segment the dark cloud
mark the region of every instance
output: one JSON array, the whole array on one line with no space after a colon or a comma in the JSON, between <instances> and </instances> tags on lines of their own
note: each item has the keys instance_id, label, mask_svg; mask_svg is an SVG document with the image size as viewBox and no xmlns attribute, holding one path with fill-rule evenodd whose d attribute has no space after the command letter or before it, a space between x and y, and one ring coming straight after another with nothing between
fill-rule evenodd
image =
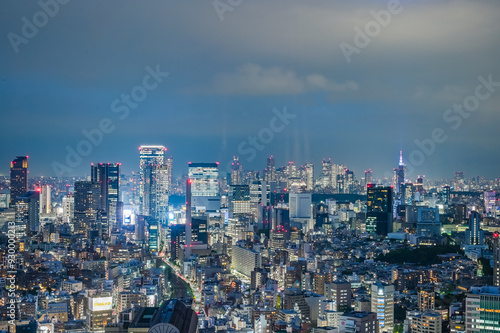
<instances>
[{"instance_id":1,"label":"dark cloud","mask_svg":"<svg viewBox=\"0 0 500 333\"><path fill-rule=\"evenodd\" d=\"M450 176L455 169L465 169L468 173L496 177L500 158L495 155L500 137L494 126L499 121L500 89L455 131L442 120L445 111L474 92L479 77L491 74L499 82L500 34L500 3L496 1L401 1L401 11L362 48L347 61L339 45L344 42L354 46L355 28L365 29L367 23L374 20L374 14L386 9L389 1L246 1L220 19L211 1L70 1L59 7L58 12L15 52L9 39L9 32L22 36L23 18L31 22L41 9L39 3L3 2L0 16L0 80L1 120L0 174L8 173L8 162L17 154L30 154L32 174L53 174L51 162L65 160L66 146L75 147L84 138L81 131L96 128L103 117L111 119L115 127L74 170L74 174L83 174L91 161L122 161L126 171L137 169L137 145L149 143L165 144L174 156L177 173L184 172L186 161L217 160L223 162L238 153L238 145L268 125L274 108L286 108L299 116L251 161L245 161L245 167L262 169L268 154L274 154L281 164L293 158L298 164L312 160L318 165L323 157L329 157L359 172L370 166L379 177L397 163L397 152L402 148L409 153L418 148L414 141L426 139L435 127L444 128L448 137L426 160L417 172L436 177ZM111 102L143 82L147 66L157 66L171 74L122 120L111 110ZM473 156L473 162L463 156Z\"/></svg>"}]
</instances>

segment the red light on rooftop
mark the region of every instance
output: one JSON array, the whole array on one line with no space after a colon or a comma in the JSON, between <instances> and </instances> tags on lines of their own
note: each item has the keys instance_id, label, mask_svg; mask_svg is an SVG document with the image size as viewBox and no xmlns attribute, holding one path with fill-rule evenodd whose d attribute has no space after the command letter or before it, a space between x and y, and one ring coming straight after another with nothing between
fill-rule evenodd
<instances>
[{"instance_id":1,"label":"red light on rooftop","mask_svg":"<svg viewBox=\"0 0 500 333\"><path fill-rule=\"evenodd\" d=\"M41 188L37 188L36 190L37 192L41 192Z\"/></svg>"},{"instance_id":2,"label":"red light on rooftop","mask_svg":"<svg viewBox=\"0 0 500 333\"><path fill-rule=\"evenodd\" d=\"M493 235L493 238L498 238L499 237L499 233L497 232L496 231Z\"/></svg>"}]
</instances>

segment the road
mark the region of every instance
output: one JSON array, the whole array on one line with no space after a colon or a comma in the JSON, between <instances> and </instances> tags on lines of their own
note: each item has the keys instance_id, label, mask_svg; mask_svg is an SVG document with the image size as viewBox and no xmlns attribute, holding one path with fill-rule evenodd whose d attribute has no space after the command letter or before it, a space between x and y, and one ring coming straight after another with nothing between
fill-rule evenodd
<instances>
[{"instance_id":1,"label":"road","mask_svg":"<svg viewBox=\"0 0 500 333\"><path fill-rule=\"evenodd\" d=\"M172 278L171 282L174 290L174 298L183 297L195 298L194 303L199 306L201 299L201 293L197 286L191 283L180 273L180 269L172 264L167 260L163 259L172 273ZM191 289L194 293L194 295L188 293L191 286Z\"/></svg>"}]
</instances>

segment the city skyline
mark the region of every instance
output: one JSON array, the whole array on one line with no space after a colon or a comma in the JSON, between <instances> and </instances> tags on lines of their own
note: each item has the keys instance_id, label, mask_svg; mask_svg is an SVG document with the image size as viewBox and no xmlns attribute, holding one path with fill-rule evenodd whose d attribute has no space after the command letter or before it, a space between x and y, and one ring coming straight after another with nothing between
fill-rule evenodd
<instances>
[{"instance_id":1,"label":"city skyline","mask_svg":"<svg viewBox=\"0 0 500 333\"><path fill-rule=\"evenodd\" d=\"M500 323L500 168L500 65L500 0L356 0L280 0L102 1L38 0L30 2L10 1L0 3L0 191L0 332L93 333L312 333L473 333L498 331Z\"/></svg>"}]
</instances>

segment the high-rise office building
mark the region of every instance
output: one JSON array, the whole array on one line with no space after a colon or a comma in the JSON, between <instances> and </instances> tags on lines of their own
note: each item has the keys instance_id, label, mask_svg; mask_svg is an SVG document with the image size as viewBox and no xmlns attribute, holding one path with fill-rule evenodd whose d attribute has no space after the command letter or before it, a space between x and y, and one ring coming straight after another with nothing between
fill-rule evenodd
<instances>
[{"instance_id":1,"label":"high-rise office building","mask_svg":"<svg viewBox=\"0 0 500 333\"><path fill-rule=\"evenodd\" d=\"M445 205L449 205L451 202L451 188L448 184L447 186L443 186L441 194L442 194L442 200L441 200Z\"/></svg>"},{"instance_id":2,"label":"high-rise office building","mask_svg":"<svg viewBox=\"0 0 500 333\"><path fill-rule=\"evenodd\" d=\"M229 203L230 213L232 216L249 214L251 213L250 186L248 185L234 185L229 187L229 193L228 197L230 201Z\"/></svg>"},{"instance_id":3,"label":"high-rise office building","mask_svg":"<svg viewBox=\"0 0 500 333\"><path fill-rule=\"evenodd\" d=\"M499 287L500 287L500 235L498 232L494 232L493 235L492 243L493 247L493 258L494 262L493 269L493 285Z\"/></svg>"},{"instance_id":4,"label":"high-rise office building","mask_svg":"<svg viewBox=\"0 0 500 333\"><path fill-rule=\"evenodd\" d=\"M62 219L63 223L72 223L74 215L74 205L75 203L73 194L70 194L63 197L62 202L63 214Z\"/></svg>"},{"instance_id":5,"label":"high-rise office building","mask_svg":"<svg viewBox=\"0 0 500 333\"><path fill-rule=\"evenodd\" d=\"M16 202L17 198L25 194L28 190L28 156L18 156L11 162L10 171L10 204L12 205Z\"/></svg>"},{"instance_id":6,"label":"high-rise office building","mask_svg":"<svg viewBox=\"0 0 500 333\"><path fill-rule=\"evenodd\" d=\"M403 154L401 149L400 153L398 169L397 167L396 171L396 192L399 193L401 192L401 185L405 183L405 168L406 168L405 164L403 160Z\"/></svg>"},{"instance_id":7,"label":"high-rise office building","mask_svg":"<svg viewBox=\"0 0 500 333\"><path fill-rule=\"evenodd\" d=\"M392 332L394 325L394 286L380 283L372 284L371 291L371 311L377 313L377 318L379 322L379 328L380 332L387 331Z\"/></svg>"},{"instance_id":8,"label":"high-rise office building","mask_svg":"<svg viewBox=\"0 0 500 333\"><path fill-rule=\"evenodd\" d=\"M110 230L117 225L117 221L119 220L120 204L120 163L99 163L95 165L91 164L91 181L100 185L100 194L99 198L100 200L99 209L106 213L109 220Z\"/></svg>"},{"instance_id":9,"label":"high-rise office building","mask_svg":"<svg viewBox=\"0 0 500 333\"><path fill-rule=\"evenodd\" d=\"M441 234L441 224L439 218L439 208L432 208L421 206L417 207L417 234L419 234L431 237L440 236Z\"/></svg>"},{"instance_id":10,"label":"high-rise office building","mask_svg":"<svg viewBox=\"0 0 500 333\"><path fill-rule=\"evenodd\" d=\"M483 243L484 234L480 224L481 220L481 216L478 212L474 211L472 211L469 216L469 228L466 232L466 240L468 245L482 245Z\"/></svg>"},{"instance_id":11,"label":"high-rise office building","mask_svg":"<svg viewBox=\"0 0 500 333\"><path fill-rule=\"evenodd\" d=\"M238 157L234 155L233 160L231 166L231 174L230 185L242 185L243 183L243 169Z\"/></svg>"},{"instance_id":12,"label":"high-rise office building","mask_svg":"<svg viewBox=\"0 0 500 333\"><path fill-rule=\"evenodd\" d=\"M484 194L484 211L487 217L488 216L495 216L496 212L496 192L494 191L485 191Z\"/></svg>"},{"instance_id":13,"label":"high-rise office building","mask_svg":"<svg viewBox=\"0 0 500 333\"><path fill-rule=\"evenodd\" d=\"M330 283L326 283L324 287L324 294L328 301L329 300L335 302L335 311L340 311L345 312L350 310L351 306L352 295L351 284L350 282L332 282Z\"/></svg>"},{"instance_id":14,"label":"high-rise office building","mask_svg":"<svg viewBox=\"0 0 500 333\"><path fill-rule=\"evenodd\" d=\"M164 146L158 145L143 145L139 147L140 155L140 162L139 166L140 168L139 173L140 177L139 194L140 198L141 212L146 215L149 213L143 208L144 203L143 203L145 192L145 188L146 178L145 180L146 167L149 165L157 166L158 165L163 165L165 161L165 153L167 150Z\"/></svg>"},{"instance_id":15,"label":"high-rise office building","mask_svg":"<svg viewBox=\"0 0 500 333\"><path fill-rule=\"evenodd\" d=\"M470 290L466 297L466 333L498 332L500 320L500 295L498 287L488 286L484 286L482 287L471 287Z\"/></svg>"},{"instance_id":16,"label":"high-rise office building","mask_svg":"<svg viewBox=\"0 0 500 333\"><path fill-rule=\"evenodd\" d=\"M166 225L168 218L169 192L170 187L171 171L168 165L154 165L150 164L145 167L144 176L143 212L144 215L149 216L157 220L160 225Z\"/></svg>"},{"instance_id":17,"label":"high-rise office building","mask_svg":"<svg viewBox=\"0 0 500 333\"><path fill-rule=\"evenodd\" d=\"M101 188L100 184L89 181L76 181L74 187L75 187L74 198L74 233L86 235L91 228L91 222L94 222L98 220L98 213L100 209L101 200L100 198Z\"/></svg>"},{"instance_id":18,"label":"high-rise office building","mask_svg":"<svg viewBox=\"0 0 500 333\"><path fill-rule=\"evenodd\" d=\"M218 178L218 163L189 163L188 168L188 176L191 181L192 197L192 202L193 208L200 210L204 210L208 212L214 212L220 209L220 202Z\"/></svg>"},{"instance_id":19,"label":"high-rise office building","mask_svg":"<svg viewBox=\"0 0 500 333\"><path fill-rule=\"evenodd\" d=\"M219 196L218 179L218 163L189 163L188 168L189 173L188 176L192 181L192 196Z\"/></svg>"},{"instance_id":20,"label":"high-rise office building","mask_svg":"<svg viewBox=\"0 0 500 333\"><path fill-rule=\"evenodd\" d=\"M15 205L16 209L15 214L16 234L24 236L24 235L29 236L34 234L37 232L39 223L40 201L40 191L28 191L23 195L18 197Z\"/></svg>"},{"instance_id":21,"label":"high-rise office building","mask_svg":"<svg viewBox=\"0 0 500 333\"><path fill-rule=\"evenodd\" d=\"M376 218L376 233L379 235L386 235L392 231L392 213L393 191L392 187L380 186L372 184L367 185L367 218Z\"/></svg>"},{"instance_id":22,"label":"high-rise office building","mask_svg":"<svg viewBox=\"0 0 500 333\"><path fill-rule=\"evenodd\" d=\"M40 198L40 214L47 214L51 213L51 186L47 185L45 185L41 187Z\"/></svg>"},{"instance_id":23,"label":"high-rise office building","mask_svg":"<svg viewBox=\"0 0 500 333\"><path fill-rule=\"evenodd\" d=\"M267 163L266 168L264 172L264 180L267 182L277 181L276 168L275 163L274 156L270 156L267 160Z\"/></svg>"},{"instance_id":24,"label":"high-rise office building","mask_svg":"<svg viewBox=\"0 0 500 333\"><path fill-rule=\"evenodd\" d=\"M176 224L170 226L170 243L171 241L170 248L170 256L172 260L177 260L180 256L180 252L185 241L185 232L186 226L182 224Z\"/></svg>"},{"instance_id":25,"label":"high-rise office building","mask_svg":"<svg viewBox=\"0 0 500 333\"><path fill-rule=\"evenodd\" d=\"M371 169L369 169L365 171L365 187L367 187L367 185L372 183L373 181L373 173Z\"/></svg>"},{"instance_id":26,"label":"high-rise office building","mask_svg":"<svg viewBox=\"0 0 500 333\"><path fill-rule=\"evenodd\" d=\"M314 164L312 163L307 163L304 167L305 176L306 190L310 192L312 192L314 189Z\"/></svg>"},{"instance_id":27,"label":"high-rise office building","mask_svg":"<svg viewBox=\"0 0 500 333\"><path fill-rule=\"evenodd\" d=\"M245 248L239 245L232 246L231 264L231 268L239 273L251 278L251 272L257 268L261 268L261 254L251 249Z\"/></svg>"}]
</instances>

